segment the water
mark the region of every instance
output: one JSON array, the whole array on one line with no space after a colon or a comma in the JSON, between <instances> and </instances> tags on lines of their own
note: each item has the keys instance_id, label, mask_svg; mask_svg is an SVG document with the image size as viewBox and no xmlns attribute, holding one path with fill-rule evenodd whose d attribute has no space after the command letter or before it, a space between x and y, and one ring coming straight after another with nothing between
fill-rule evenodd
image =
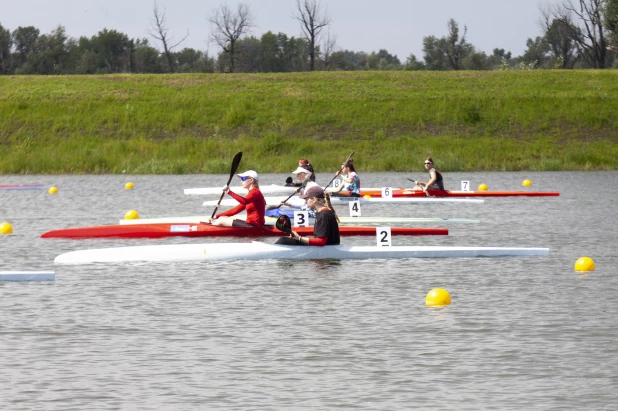
<instances>
[{"instance_id":1,"label":"water","mask_svg":"<svg viewBox=\"0 0 618 411\"><path fill-rule=\"evenodd\" d=\"M618 309L616 265L618 173L562 173L450 173L446 185L458 189L460 180L471 180L473 188L485 182L492 190L520 190L523 179L532 179L534 191L561 191L559 198L488 198L484 205L363 206L363 215L481 218L481 224L450 224L450 236L394 238L394 244L550 247L550 257L299 262L280 261L70 266L54 266L53 257L70 250L111 246L222 241L218 239L104 240L42 240L39 235L51 229L117 223L128 209L137 209L142 217L207 214L213 210L201 208L202 197L183 197L182 188L223 185L226 176L3 176L0 183L38 183L58 186L60 194L52 196L42 191L0 191L0 221L11 221L15 233L0 237L0 270L56 270L55 283L0 283L0 410L182 410L229 409L291 410L316 409L543 409L616 409L618 405ZM406 173L366 173L361 175L363 186L409 186ZM449 290L453 303L446 308L426 308L425 295L436 286ZM584 274L574 273L573 263L585 254L595 260L597 271ZM263 175L263 184L280 183L286 175ZM375 244L375 238L343 239L346 244ZM134 182L136 190L123 190L126 181ZM328 181L328 174L318 174L318 181Z\"/></svg>"}]
</instances>

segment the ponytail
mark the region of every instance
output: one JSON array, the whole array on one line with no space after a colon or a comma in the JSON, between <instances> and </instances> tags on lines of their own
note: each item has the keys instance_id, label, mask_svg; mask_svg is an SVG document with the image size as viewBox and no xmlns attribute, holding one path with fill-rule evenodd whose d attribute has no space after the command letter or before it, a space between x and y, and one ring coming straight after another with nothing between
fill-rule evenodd
<instances>
[{"instance_id":1,"label":"ponytail","mask_svg":"<svg viewBox=\"0 0 618 411\"><path fill-rule=\"evenodd\" d=\"M340 222L340 220L333 206L332 205L330 197L330 193L325 193L325 202L328 208L333 211L334 214L338 223Z\"/></svg>"}]
</instances>

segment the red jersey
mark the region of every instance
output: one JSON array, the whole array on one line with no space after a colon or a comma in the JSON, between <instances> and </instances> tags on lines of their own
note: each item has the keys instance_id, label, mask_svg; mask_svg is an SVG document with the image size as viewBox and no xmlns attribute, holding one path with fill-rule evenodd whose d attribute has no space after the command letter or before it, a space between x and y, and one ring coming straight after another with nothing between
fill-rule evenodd
<instances>
[{"instance_id":1,"label":"red jersey","mask_svg":"<svg viewBox=\"0 0 618 411\"><path fill-rule=\"evenodd\" d=\"M233 191L228 191L229 195L239 202L239 205L222 213L217 214L216 218L223 216L231 217L245 210L246 210L247 214L246 222L255 226L264 226L265 222L265 214L266 202L261 192L258 188L254 187L248 192L247 197L243 197L232 192Z\"/></svg>"}]
</instances>

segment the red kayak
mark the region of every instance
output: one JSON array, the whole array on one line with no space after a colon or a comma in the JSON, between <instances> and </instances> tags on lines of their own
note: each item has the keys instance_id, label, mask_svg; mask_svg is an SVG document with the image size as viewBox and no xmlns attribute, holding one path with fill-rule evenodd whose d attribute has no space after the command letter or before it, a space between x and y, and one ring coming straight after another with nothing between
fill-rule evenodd
<instances>
[{"instance_id":1,"label":"red kayak","mask_svg":"<svg viewBox=\"0 0 618 411\"><path fill-rule=\"evenodd\" d=\"M50 231L43 234L40 238L106 238L110 237L129 238L156 238L177 236L190 237L230 236L241 237L270 237L287 235L271 226L259 227L223 227L206 224L174 224L160 223L157 224L119 225L70 228ZM448 235L448 229L440 228L405 228L391 227L391 234L411 236L424 235ZM341 236L376 236L376 227L347 226L339 226ZM313 235L313 227L294 227L293 230L304 236Z\"/></svg>"},{"instance_id":2,"label":"red kayak","mask_svg":"<svg viewBox=\"0 0 618 411\"><path fill-rule=\"evenodd\" d=\"M559 196L560 192L544 192L522 191L460 191L438 190L428 190L429 195L421 191L415 191L411 189L399 188L393 188L392 192L392 196L395 197L548 197ZM361 190L361 196L369 195L372 197L381 197L381 190ZM349 193L341 192L336 195L346 196Z\"/></svg>"},{"instance_id":3,"label":"red kayak","mask_svg":"<svg viewBox=\"0 0 618 411\"><path fill-rule=\"evenodd\" d=\"M14 185L0 185L0 190L35 190L42 189L44 185L28 185L16 184Z\"/></svg>"}]
</instances>

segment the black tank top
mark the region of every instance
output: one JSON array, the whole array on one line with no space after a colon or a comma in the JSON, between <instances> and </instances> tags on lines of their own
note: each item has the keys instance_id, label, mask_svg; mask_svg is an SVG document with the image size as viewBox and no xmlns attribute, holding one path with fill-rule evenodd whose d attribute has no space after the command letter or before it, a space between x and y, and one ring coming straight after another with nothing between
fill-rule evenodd
<instances>
[{"instance_id":1,"label":"black tank top","mask_svg":"<svg viewBox=\"0 0 618 411\"><path fill-rule=\"evenodd\" d=\"M440 190L444 190L443 178L440 172L434 168L433 169L436 174L436 182L434 183ZM430 179L431 177L431 172L430 174Z\"/></svg>"}]
</instances>

